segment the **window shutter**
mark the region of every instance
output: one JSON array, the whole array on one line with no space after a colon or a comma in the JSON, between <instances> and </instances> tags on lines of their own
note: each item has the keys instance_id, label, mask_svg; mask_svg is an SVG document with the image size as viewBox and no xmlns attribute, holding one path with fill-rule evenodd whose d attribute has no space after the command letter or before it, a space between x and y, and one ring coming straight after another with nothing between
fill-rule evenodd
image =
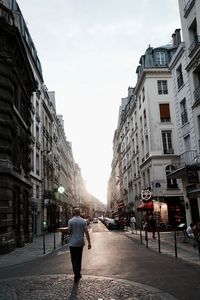
<instances>
[{"instance_id":1,"label":"window shutter","mask_svg":"<svg viewBox=\"0 0 200 300\"><path fill-rule=\"evenodd\" d=\"M169 119L170 117L170 115L169 104L160 104L160 118L163 119L164 118Z\"/></svg>"}]
</instances>

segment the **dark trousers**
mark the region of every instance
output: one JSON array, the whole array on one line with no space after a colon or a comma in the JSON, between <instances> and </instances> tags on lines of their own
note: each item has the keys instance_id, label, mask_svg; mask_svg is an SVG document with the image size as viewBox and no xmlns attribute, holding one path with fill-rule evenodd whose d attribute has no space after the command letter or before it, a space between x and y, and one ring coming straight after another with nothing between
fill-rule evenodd
<instances>
[{"instance_id":1,"label":"dark trousers","mask_svg":"<svg viewBox=\"0 0 200 300\"><path fill-rule=\"evenodd\" d=\"M69 249L70 248L71 259L74 275L77 277L79 277L81 272L82 254L83 250L83 246L81 247L71 247L70 245Z\"/></svg>"}]
</instances>

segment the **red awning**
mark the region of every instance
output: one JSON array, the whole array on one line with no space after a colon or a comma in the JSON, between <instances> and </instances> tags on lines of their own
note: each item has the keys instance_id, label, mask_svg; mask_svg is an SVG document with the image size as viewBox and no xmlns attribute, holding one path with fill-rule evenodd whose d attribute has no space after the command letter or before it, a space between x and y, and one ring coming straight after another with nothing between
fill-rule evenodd
<instances>
[{"instance_id":1,"label":"red awning","mask_svg":"<svg viewBox=\"0 0 200 300\"><path fill-rule=\"evenodd\" d=\"M144 202L137 207L137 210L141 211L146 210L153 209L154 207L153 206L153 202L151 201L149 202L144 203Z\"/></svg>"}]
</instances>

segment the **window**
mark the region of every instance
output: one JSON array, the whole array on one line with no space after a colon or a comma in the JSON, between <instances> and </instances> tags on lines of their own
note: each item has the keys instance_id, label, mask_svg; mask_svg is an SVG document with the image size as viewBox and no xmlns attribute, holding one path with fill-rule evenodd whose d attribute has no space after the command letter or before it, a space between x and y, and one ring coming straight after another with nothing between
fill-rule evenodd
<instances>
[{"instance_id":1,"label":"window","mask_svg":"<svg viewBox=\"0 0 200 300\"><path fill-rule=\"evenodd\" d=\"M179 90L183 84L183 78L182 69L182 65L181 65L177 68L176 72L177 76L177 84Z\"/></svg>"},{"instance_id":2,"label":"window","mask_svg":"<svg viewBox=\"0 0 200 300\"><path fill-rule=\"evenodd\" d=\"M34 171L34 153L33 148L30 155L31 161L31 171L35 172Z\"/></svg>"},{"instance_id":3,"label":"window","mask_svg":"<svg viewBox=\"0 0 200 300\"><path fill-rule=\"evenodd\" d=\"M37 152L36 157L36 174L39 175L39 155Z\"/></svg>"},{"instance_id":4,"label":"window","mask_svg":"<svg viewBox=\"0 0 200 300\"><path fill-rule=\"evenodd\" d=\"M172 179L167 177L167 188L178 188L177 181L176 179ZM168 165L165 170L166 172L166 176L167 176L175 170L175 167L172 165Z\"/></svg>"},{"instance_id":5,"label":"window","mask_svg":"<svg viewBox=\"0 0 200 300\"><path fill-rule=\"evenodd\" d=\"M189 152L191 149L191 143L190 136L188 133L188 135L184 137L184 146L185 152ZM188 154L189 156L189 153Z\"/></svg>"},{"instance_id":6,"label":"window","mask_svg":"<svg viewBox=\"0 0 200 300\"><path fill-rule=\"evenodd\" d=\"M188 48L189 57L192 57L193 55L196 51L199 45L199 40L200 40L198 35L197 28L197 23L195 18L194 20L189 28L189 31L188 29L190 44L191 42L189 49Z\"/></svg>"},{"instance_id":7,"label":"window","mask_svg":"<svg viewBox=\"0 0 200 300\"><path fill-rule=\"evenodd\" d=\"M158 89L158 94L168 94L167 81L168 80L159 80L157 81Z\"/></svg>"},{"instance_id":8,"label":"window","mask_svg":"<svg viewBox=\"0 0 200 300\"><path fill-rule=\"evenodd\" d=\"M200 152L200 114L197 118L198 128L198 140L199 154Z\"/></svg>"},{"instance_id":9,"label":"window","mask_svg":"<svg viewBox=\"0 0 200 300\"><path fill-rule=\"evenodd\" d=\"M139 108L141 108L141 96L139 96Z\"/></svg>"},{"instance_id":10,"label":"window","mask_svg":"<svg viewBox=\"0 0 200 300\"><path fill-rule=\"evenodd\" d=\"M197 70L194 71L193 74L194 83L195 89L193 93L194 97L194 102L195 102L199 101L200 97L200 71L197 67Z\"/></svg>"},{"instance_id":11,"label":"window","mask_svg":"<svg viewBox=\"0 0 200 300\"><path fill-rule=\"evenodd\" d=\"M38 200L39 196L39 185L36 185L36 197Z\"/></svg>"},{"instance_id":12,"label":"window","mask_svg":"<svg viewBox=\"0 0 200 300\"><path fill-rule=\"evenodd\" d=\"M146 111L146 110L145 108L143 112L144 122L144 126L148 125L147 124Z\"/></svg>"},{"instance_id":13,"label":"window","mask_svg":"<svg viewBox=\"0 0 200 300\"><path fill-rule=\"evenodd\" d=\"M162 131L162 136L163 150L164 154L173 154L174 152L173 148L172 147L172 132L170 131Z\"/></svg>"},{"instance_id":14,"label":"window","mask_svg":"<svg viewBox=\"0 0 200 300\"><path fill-rule=\"evenodd\" d=\"M166 65L166 53L164 52L156 52L156 65L160 65L158 66L162 65Z\"/></svg>"},{"instance_id":15,"label":"window","mask_svg":"<svg viewBox=\"0 0 200 300\"><path fill-rule=\"evenodd\" d=\"M171 121L170 112L169 104L161 104L159 105L160 111L160 118L161 122L169 122Z\"/></svg>"},{"instance_id":16,"label":"window","mask_svg":"<svg viewBox=\"0 0 200 300\"><path fill-rule=\"evenodd\" d=\"M144 103L145 99L145 88L143 86L142 93L142 100Z\"/></svg>"},{"instance_id":17,"label":"window","mask_svg":"<svg viewBox=\"0 0 200 300\"><path fill-rule=\"evenodd\" d=\"M182 125L183 125L188 122L187 108L186 105L186 99L184 98L180 103L180 107L181 115Z\"/></svg>"}]
</instances>

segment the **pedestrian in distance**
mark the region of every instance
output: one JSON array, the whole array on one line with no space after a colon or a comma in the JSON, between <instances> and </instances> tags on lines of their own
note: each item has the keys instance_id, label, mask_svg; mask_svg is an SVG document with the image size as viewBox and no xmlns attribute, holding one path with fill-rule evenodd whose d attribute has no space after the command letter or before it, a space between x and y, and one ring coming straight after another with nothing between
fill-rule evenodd
<instances>
[{"instance_id":1,"label":"pedestrian in distance","mask_svg":"<svg viewBox=\"0 0 200 300\"><path fill-rule=\"evenodd\" d=\"M186 235L187 233L188 238L192 239L194 242L193 247L196 248L197 244L198 246L199 240L198 235L196 233L196 226L192 223L187 227L186 231Z\"/></svg>"},{"instance_id":2,"label":"pedestrian in distance","mask_svg":"<svg viewBox=\"0 0 200 300\"><path fill-rule=\"evenodd\" d=\"M61 228L57 230L66 234L69 234L70 238L69 239L69 246L71 258L71 260L74 276L74 282L78 282L82 276L81 273L82 255L84 244L85 246L84 236L86 236L88 243L88 249L91 249L91 245L89 232L87 226L86 220L85 220L80 216L80 212L79 208L74 208L73 213L74 216L68 221L68 227L64 229Z\"/></svg>"},{"instance_id":3,"label":"pedestrian in distance","mask_svg":"<svg viewBox=\"0 0 200 300\"><path fill-rule=\"evenodd\" d=\"M130 223L132 232L133 235L134 232L132 231L136 231L136 219L133 214L130 219Z\"/></svg>"},{"instance_id":4,"label":"pedestrian in distance","mask_svg":"<svg viewBox=\"0 0 200 300\"><path fill-rule=\"evenodd\" d=\"M149 222L149 228L152 233L152 238L155 239L156 237L155 238L156 226L156 221L154 215L155 214L151 214L149 217L148 224Z\"/></svg>"}]
</instances>

